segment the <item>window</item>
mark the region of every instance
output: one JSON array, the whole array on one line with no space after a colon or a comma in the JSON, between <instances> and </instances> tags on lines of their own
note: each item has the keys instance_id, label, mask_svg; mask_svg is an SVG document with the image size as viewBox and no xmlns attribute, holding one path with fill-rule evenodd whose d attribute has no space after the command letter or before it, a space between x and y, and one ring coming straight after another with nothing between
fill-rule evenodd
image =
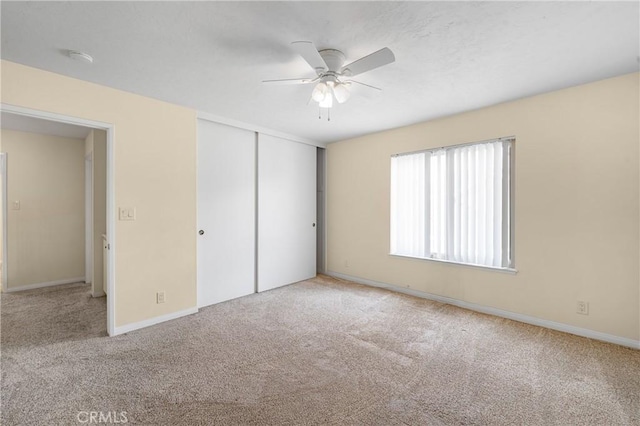
<instances>
[{"instance_id":1,"label":"window","mask_svg":"<svg viewBox=\"0 0 640 426\"><path fill-rule=\"evenodd\" d=\"M476 143L460 145L391 156L391 254L497 268L512 269L514 265L513 250L513 192L512 177L514 153L514 138L507 138Z\"/></svg>"}]
</instances>

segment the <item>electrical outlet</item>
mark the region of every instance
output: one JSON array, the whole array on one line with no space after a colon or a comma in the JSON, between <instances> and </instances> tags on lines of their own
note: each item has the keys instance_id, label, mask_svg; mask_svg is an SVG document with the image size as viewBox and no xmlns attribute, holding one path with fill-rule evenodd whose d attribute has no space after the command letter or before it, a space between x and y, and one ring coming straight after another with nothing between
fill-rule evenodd
<instances>
[{"instance_id":1,"label":"electrical outlet","mask_svg":"<svg viewBox=\"0 0 640 426\"><path fill-rule=\"evenodd\" d=\"M161 292L157 292L157 304L165 303L165 292L163 291L159 291Z\"/></svg>"},{"instance_id":2,"label":"electrical outlet","mask_svg":"<svg viewBox=\"0 0 640 426\"><path fill-rule=\"evenodd\" d=\"M576 312L579 314L586 315L588 315L589 310L589 306L588 302L584 301L578 301L577 304Z\"/></svg>"},{"instance_id":3,"label":"electrical outlet","mask_svg":"<svg viewBox=\"0 0 640 426\"><path fill-rule=\"evenodd\" d=\"M349 266L349 262L348 260L344 260L344 265L347 269Z\"/></svg>"}]
</instances>

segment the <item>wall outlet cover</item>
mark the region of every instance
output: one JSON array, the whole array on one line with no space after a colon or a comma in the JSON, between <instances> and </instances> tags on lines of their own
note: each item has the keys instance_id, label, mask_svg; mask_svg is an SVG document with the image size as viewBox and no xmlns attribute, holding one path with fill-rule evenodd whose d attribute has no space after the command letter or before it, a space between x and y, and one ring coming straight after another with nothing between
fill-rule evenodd
<instances>
[{"instance_id":1,"label":"wall outlet cover","mask_svg":"<svg viewBox=\"0 0 640 426\"><path fill-rule=\"evenodd\" d=\"M584 301L578 301L577 303L576 312L579 314L584 315L588 315L589 310L589 306L588 302Z\"/></svg>"}]
</instances>

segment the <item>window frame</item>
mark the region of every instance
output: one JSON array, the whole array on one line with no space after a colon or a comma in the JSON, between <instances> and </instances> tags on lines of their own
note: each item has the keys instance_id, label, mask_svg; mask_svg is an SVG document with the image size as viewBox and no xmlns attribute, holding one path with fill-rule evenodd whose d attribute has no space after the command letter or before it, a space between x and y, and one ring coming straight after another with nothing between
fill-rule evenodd
<instances>
[{"instance_id":1,"label":"window frame","mask_svg":"<svg viewBox=\"0 0 640 426\"><path fill-rule=\"evenodd\" d=\"M424 153L431 153L443 150L449 150L467 146L498 142L508 142L507 153L503 159L503 165L508 166L508 173L502 177L506 188L505 193L508 197L508 202L502 204L502 210L507 209L509 213L502 216L508 221L502 230L507 233L507 237L502 241L503 247L503 255L507 256L506 266L501 267L470 263L433 257L425 257L391 253L391 229L392 205L390 196L389 203L390 212L389 223L389 256L409 259L424 260L468 267L515 274L517 270L515 266L515 212L516 208L515 197L515 162L516 140L515 135L484 140L450 145L392 154L390 158L391 162L394 157ZM431 218L429 213L425 238L430 239L430 228ZM430 197L427 196L425 209L430 212ZM430 175L429 161L427 161L426 173ZM425 186L430 187L430 178Z\"/></svg>"}]
</instances>

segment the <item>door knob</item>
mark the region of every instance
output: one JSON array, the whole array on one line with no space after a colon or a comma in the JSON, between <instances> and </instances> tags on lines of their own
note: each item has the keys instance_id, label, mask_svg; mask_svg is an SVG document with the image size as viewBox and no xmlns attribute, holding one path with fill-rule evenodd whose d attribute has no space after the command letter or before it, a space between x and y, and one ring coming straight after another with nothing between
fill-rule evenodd
<instances>
[{"instance_id":1,"label":"door knob","mask_svg":"<svg viewBox=\"0 0 640 426\"><path fill-rule=\"evenodd\" d=\"M199 230L198 234L199 232L199 235L203 235L205 233L204 230Z\"/></svg>"},{"instance_id":2,"label":"door knob","mask_svg":"<svg viewBox=\"0 0 640 426\"><path fill-rule=\"evenodd\" d=\"M316 225L316 223L313 223L312 226L315 227Z\"/></svg>"}]
</instances>

